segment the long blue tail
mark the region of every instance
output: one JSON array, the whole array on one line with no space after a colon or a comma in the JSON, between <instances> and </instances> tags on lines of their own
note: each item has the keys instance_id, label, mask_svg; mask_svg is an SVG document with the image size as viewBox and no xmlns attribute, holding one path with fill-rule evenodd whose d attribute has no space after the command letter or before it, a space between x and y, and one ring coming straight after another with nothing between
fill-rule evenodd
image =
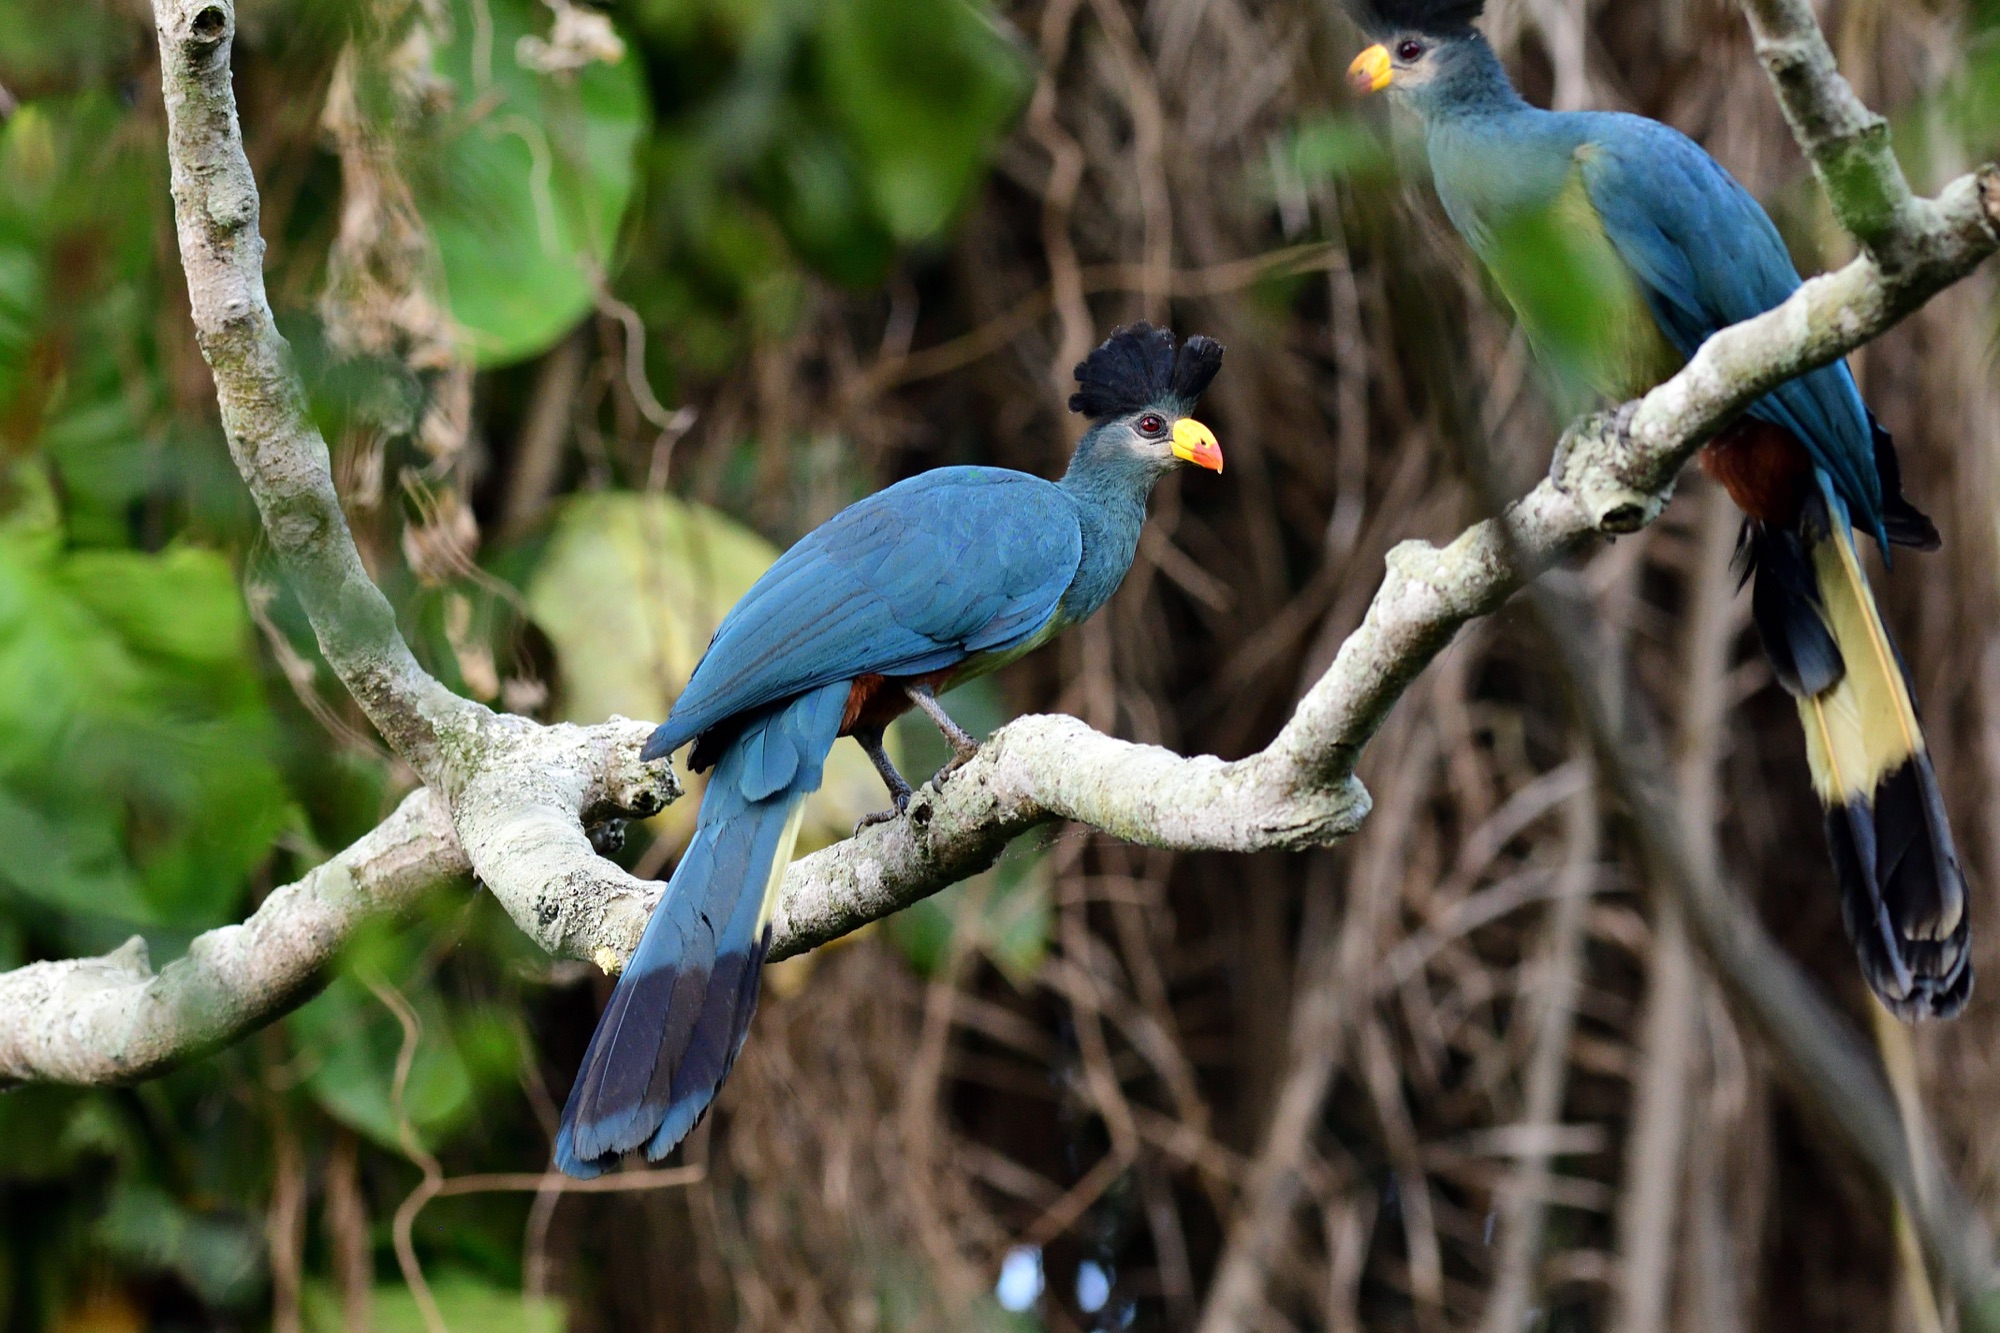
<instances>
[{"instance_id":1,"label":"long blue tail","mask_svg":"<svg viewBox=\"0 0 2000 1333\"><path fill-rule=\"evenodd\" d=\"M823 763L838 733L849 685L842 681L805 694L756 717L725 747L712 772L694 835L597 1025L563 1113L554 1153L557 1168L572 1176L590 1178L613 1166L620 1154L643 1145L648 1159L657 1160L673 1149L708 1109L742 1045L755 1008L778 886L789 861L804 798L820 785Z\"/></svg>"}]
</instances>

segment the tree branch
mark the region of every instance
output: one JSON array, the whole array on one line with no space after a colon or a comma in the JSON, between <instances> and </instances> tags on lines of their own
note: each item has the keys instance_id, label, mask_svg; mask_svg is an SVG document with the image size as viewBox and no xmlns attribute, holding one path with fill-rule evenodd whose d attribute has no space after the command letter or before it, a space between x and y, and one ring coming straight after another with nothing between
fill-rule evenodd
<instances>
[{"instance_id":1,"label":"tree branch","mask_svg":"<svg viewBox=\"0 0 2000 1333\"><path fill-rule=\"evenodd\" d=\"M1914 196L1895 157L1887 121L1865 105L1842 76L1808 0L1742 0L1756 52L1768 71L1794 137L1807 155L1843 228L1888 270L1898 270L1911 260L1911 251L1942 224L1931 204Z\"/></svg>"},{"instance_id":2,"label":"tree branch","mask_svg":"<svg viewBox=\"0 0 2000 1333\"><path fill-rule=\"evenodd\" d=\"M648 726L618 718L599 727L542 727L451 696L408 654L386 602L364 577L328 477L325 445L303 412L304 396L263 297L256 197L236 124L227 63L235 16L227 0L156 0L177 216L198 331L214 370L233 451L297 584L329 661L386 736L433 786L421 829L405 811L329 866L404 865L346 911L327 910L321 894L341 873L327 867L266 901L249 923L200 937L186 959L154 977L132 945L105 959L42 964L0 976L0 1077L98 1084L146 1077L278 1016L303 999L348 934L366 916L396 910L423 888L474 874L542 948L616 967L632 950L659 891L592 853L585 823L654 813L679 792L667 765L637 760ZM1585 419L1564 436L1550 477L1499 518L1475 525L1444 549L1413 541L1397 546L1365 619L1266 750L1233 763L1125 743L1064 717L1025 717L1003 728L943 786L926 785L906 816L794 863L774 925L774 957L799 953L907 905L991 863L1010 838L1039 824L1068 819L1155 847L1244 851L1328 843L1352 831L1368 809L1353 763L1402 692L1468 620L1491 612L1534 576L1599 532L1630 532L1659 514L1681 465L1718 425L1781 380L1869 341L1977 264L2000 243L2000 185L1990 167L1951 184L1933 204L1938 220L1891 276L1869 256L1809 283L1779 308L1715 335L1677 376L1618 412ZM251 938L286 961L261 971L232 950Z\"/></svg>"},{"instance_id":3,"label":"tree branch","mask_svg":"<svg viewBox=\"0 0 2000 1333\"><path fill-rule=\"evenodd\" d=\"M236 19L230 4L160 0L155 9L168 123L168 152L179 244L198 342L213 373L223 424L235 462L257 504L265 529L311 619L326 659L384 737L429 782L441 776L438 729L479 706L452 694L419 665L400 634L392 607L368 577L345 520L330 472L327 447L310 418L288 343L277 331L264 289L258 195L238 127L229 60Z\"/></svg>"},{"instance_id":4,"label":"tree branch","mask_svg":"<svg viewBox=\"0 0 2000 1333\"><path fill-rule=\"evenodd\" d=\"M679 792L668 765L640 765L636 752L648 729L619 719L599 729L543 728L456 696L421 667L402 637L392 608L365 573L332 480L326 444L307 413L305 391L269 308L263 281L258 195L238 126L229 65L236 17L231 0L155 0L176 224L197 337L212 373L231 451L333 670L395 750L442 799L472 869L527 932L552 951L585 951L590 938L637 939L628 924L644 917L649 888L595 855L583 831L583 820L654 814Z\"/></svg>"},{"instance_id":5,"label":"tree branch","mask_svg":"<svg viewBox=\"0 0 2000 1333\"><path fill-rule=\"evenodd\" d=\"M182 957L154 974L140 936L105 957L35 963L0 976L0 1085L33 1080L93 1086L150 1078L256 1030L318 990L320 976L343 942L366 920L403 913L430 889L468 879L469 868L441 807L428 790L418 790L369 834L298 881L272 892L246 922L202 934Z\"/></svg>"}]
</instances>

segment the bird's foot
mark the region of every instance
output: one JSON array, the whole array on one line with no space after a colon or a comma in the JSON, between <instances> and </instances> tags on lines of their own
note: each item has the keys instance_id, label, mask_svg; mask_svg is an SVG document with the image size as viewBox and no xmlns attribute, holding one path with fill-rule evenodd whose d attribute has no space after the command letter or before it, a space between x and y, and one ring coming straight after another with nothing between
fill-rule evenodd
<instances>
[{"instance_id":1,"label":"bird's foot","mask_svg":"<svg viewBox=\"0 0 2000 1333\"><path fill-rule=\"evenodd\" d=\"M935 774L934 781L940 783L976 757L980 751L980 745L966 737L963 745L953 742L954 756Z\"/></svg>"},{"instance_id":2,"label":"bird's foot","mask_svg":"<svg viewBox=\"0 0 2000 1333\"><path fill-rule=\"evenodd\" d=\"M911 701L933 721L953 751L953 758L937 774L935 780L940 781L972 759L979 751L979 743L954 722L927 686L911 685L906 687L906 692Z\"/></svg>"},{"instance_id":3,"label":"bird's foot","mask_svg":"<svg viewBox=\"0 0 2000 1333\"><path fill-rule=\"evenodd\" d=\"M896 820L906 814L912 795L911 790L906 787L901 791L892 793L893 803L892 808L867 814L860 818L854 828L854 834L858 836L866 828Z\"/></svg>"}]
</instances>

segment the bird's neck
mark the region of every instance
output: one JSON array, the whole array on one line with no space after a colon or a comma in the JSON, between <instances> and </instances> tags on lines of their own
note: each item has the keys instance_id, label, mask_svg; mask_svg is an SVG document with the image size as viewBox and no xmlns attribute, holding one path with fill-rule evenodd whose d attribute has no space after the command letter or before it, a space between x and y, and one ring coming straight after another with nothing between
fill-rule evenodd
<instances>
[{"instance_id":1,"label":"bird's neck","mask_svg":"<svg viewBox=\"0 0 2000 1333\"><path fill-rule=\"evenodd\" d=\"M1093 614L1115 591L1131 565L1145 519L1148 498L1159 474L1143 461L1115 451L1093 449L1095 431L1081 442L1060 485L1077 503L1083 546L1079 571L1062 603L1062 614L1073 623Z\"/></svg>"},{"instance_id":2,"label":"bird's neck","mask_svg":"<svg viewBox=\"0 0 2000 1333\"><path fill-rule=\"evenodd\" d=\"M1453 43L1448 63L1422 92L1420 109L1432 126L1468 119L1539 113L1539 109L1523 99L1513 87L1500 60L1483 35L1475 32Z\"/></svg>"}]
</instances>

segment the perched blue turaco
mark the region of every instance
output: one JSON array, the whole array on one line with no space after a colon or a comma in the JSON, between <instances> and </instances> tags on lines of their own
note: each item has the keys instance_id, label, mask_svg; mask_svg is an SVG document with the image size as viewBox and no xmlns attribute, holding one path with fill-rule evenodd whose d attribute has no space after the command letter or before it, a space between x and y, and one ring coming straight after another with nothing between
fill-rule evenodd
<instances>
[{"instance_id":1,"label":"perched blue turaco","mask_svg":"<svg viewBox=\"0 0 2000 1333\"><path fill-rule=\"evenodd\" d=\"M1758 203L1706 152L1676 130L1637 115L1539 110L1518 96L1486 39L1472 26L1482 0L1358 0L1357 19L1373 43L1352 62L1348 78L1358 93L1387 92L1422 116L1436 190L1452 222L1493 274L1561 391L1632 398L1672 375L1710 334L1782 303L1801 283L1776 228ZM1756 403L1702 450L1701 461L1747 515L1741 552L1753 581L1753 616L1777 679L1796 698L1848 929L1868 981L1886 1008L1906 1019L1952 1016L1972 990L1965 886L1905 672L1857 559L1855 528L1877 541L1933 550L1940 540L1931 522L1903 498L1893 444L1865 405L1847 365L1837 362L1796 378Z\"/></svg>"},{"instance_id":2,"label":"perched blue turaco","mask_svg":"<svg viewBox=\"0 0 2000 1333\"><path fill-rule=\"evenodd\" d=\"M936 693L1009 663L1097 611L1117 588L1131 565L1154 483L1182 463L1220 472L1223 457L1213 432L1189 415L1221 365L1222 345L1197 335L1178 347L1172 332L1142 323L1117 330L1078 367L1070 407L1090 421L1060 482L992 467L947 467L907 479L838 513L783 554L723 619L690 682L643 750L658 759L691 742L690 768L712 768L694 835L600 1019L563 1112L554 1159L571 1176L596 1176L631 1149L658 1160L678 1144L710 1105L745 1039L757 997L775 903L807 795L820 784L823 763L838 736L852 735L872 758L896 807L862 822L877 822L905 809L913 793L883 749L884 727L914 705L929 715L953 747L952 772L978 749L937 703Z\"/></svg>"}]
</instances>

